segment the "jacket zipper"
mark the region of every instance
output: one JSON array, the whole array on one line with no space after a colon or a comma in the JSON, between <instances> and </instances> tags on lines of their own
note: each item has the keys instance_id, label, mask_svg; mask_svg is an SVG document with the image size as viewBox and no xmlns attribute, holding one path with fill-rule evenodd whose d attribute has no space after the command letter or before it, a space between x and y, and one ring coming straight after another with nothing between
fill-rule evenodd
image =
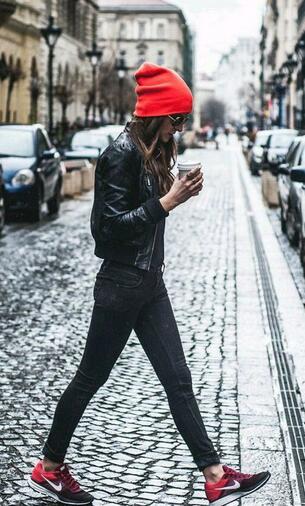
<instances>
[{"instance_id":1,"label":"jacket zipper","mask_svg":"<svg viewBox=\"0 0 305 506\"><path fill-rule=\"evenodd\" d=\"M151 251L150 259L148 267L148 271L150 269L152 257L154 249L155 243L157 232L158 223L155 228L153 243Z\"/></svg>"}]
</instances>

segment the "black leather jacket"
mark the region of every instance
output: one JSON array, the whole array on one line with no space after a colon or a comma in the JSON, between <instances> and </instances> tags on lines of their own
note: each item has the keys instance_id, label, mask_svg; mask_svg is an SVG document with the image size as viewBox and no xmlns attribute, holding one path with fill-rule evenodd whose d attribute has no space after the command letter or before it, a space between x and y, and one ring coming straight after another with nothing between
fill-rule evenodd
<instances>
[{"instance_id":1,"label":"black leather jacket","mask_svg":"<svg viewBox=\"0 0 305 506\"><path fill-rule=\"evenodd\" d=\"M138 267L145 270L149 270L156 237L157 224L168 215L160 203L158 189L156 181L152 174L144 170L143 159L138 149L132 140L127 127L119 136L103 153L98 160L95 173L95 184L94 201L91 216L91 231L95 241L95 255L101 258L113 260Z\"/></svg>"}]
</instances>

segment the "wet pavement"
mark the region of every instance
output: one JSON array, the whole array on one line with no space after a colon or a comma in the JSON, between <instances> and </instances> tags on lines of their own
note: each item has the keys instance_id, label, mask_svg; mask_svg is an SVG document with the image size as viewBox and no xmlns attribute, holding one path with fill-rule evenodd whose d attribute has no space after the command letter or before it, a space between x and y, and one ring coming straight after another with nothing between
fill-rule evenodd
<instances>
[{"instance_id":1,"label":"wet pavement","mask_svg":"<svg viewBox=\"0 0 305 506\"><path fill-rule=\"evenodd\" d=\"M233 151L194 150L184 156L202 159L205 170L205 188L201 195L175 209L167 220L165 280L175 313L188 363L191 369L195 394L210 436L214 442L224 463L250 472L268 468L275 471L272 479L261 494L243 501L244 505L265 505L288 506L292 503L286 459L268 359L254 267L246 230L244 204L241 198L237 159ZM83 351L93 303L93 283L101 261L93 256L93 241L88 227L93 194L85 194L80 198L64 202L60 217L52 220L45 218L40 225L11 224L0 242L1 309L0 340L2 406L0 416L0 483L2 504L41 506L53 503L30 490L26 482L27 474L38 459L52 421L53 413L61 394L75 373ZM206 505L203 489L203 479L193 462L188 449L174 426L164 392L136 337L132 334L109 379L90 402L72 440L66 460L84 488L93 493L95 506L189 505Z\"/></svg>"}]
</instances>

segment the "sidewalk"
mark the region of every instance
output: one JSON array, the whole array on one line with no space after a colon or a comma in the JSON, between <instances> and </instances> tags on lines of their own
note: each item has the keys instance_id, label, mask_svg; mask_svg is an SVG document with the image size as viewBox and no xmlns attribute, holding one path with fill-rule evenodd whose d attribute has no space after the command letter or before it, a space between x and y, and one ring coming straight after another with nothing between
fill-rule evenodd
<instances>
[{"instance_id":1,"label":"sidewalk","mask_svg":"<svg viewBox=\"0 0 305 506\"><path fill-rule=\"evenodd\" d=\"M280 384L286 381L279 372L276 362L277 358L287 359L287 363L291 368L292 383L295 389L292 393L297 396L298 386L304 402L305 396L304 383L305 373L304 369L305 349L304 342L305 314L303 306L284 257L267 216L262 200L253 183L246 164L241 153L236 152L239 168L239 175L235 174L236 207L237 253L238 277L237 275L238 311L238 341L240 370L239 379L239 403L241 418L241 439L242 461L245 465L252 461L254 465L268 460L272 467L272 485L263 489L260 500L244 499L245 504L274 504L282 505L303 504L302 487L297 486L304 480L298 467L298 453L303 454L303 449L295 450L295 446L303 446L304 441L294 445L294 433L296 422L287 422L287 417L291 420L292 405L287 400L286 392ZM271 321L269 317L270 304L264 300L264 289L261 284L267 282L260 278L257 251L254 242L256 238L252 236L249 219L253 221L262 243L267 269L270 269L271 281L273 285L276 313L273 317L276 321ZM256 437L251 428L255 422L253 414L261 411L264 416L266 426L260 425L259 431L263 436ZM282 350L274 352L274 327L276 323L283 343ZM292 502L289 502L289 482L292 488ZM286 450L284 455L281 433L284 437ZM284 480L286 464L289 476ZM277 422L277 410L280 417L280 428ZM280 498L272 502L272 498L279 494ZM298 402L303 405L299 395ZM271 364L272 378L269 373ZM247 198L249 207L245 206Z\"/></svg>"}]
</instances>

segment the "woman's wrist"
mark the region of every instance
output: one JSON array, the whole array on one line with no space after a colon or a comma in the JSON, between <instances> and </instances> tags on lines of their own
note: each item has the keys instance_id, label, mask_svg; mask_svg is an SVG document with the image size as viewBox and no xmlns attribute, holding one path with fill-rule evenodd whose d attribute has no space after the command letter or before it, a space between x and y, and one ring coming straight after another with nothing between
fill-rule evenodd
<instances>
[{"instance_id":1,"label":"woman's wrist","mask_svg":"<svg viewBox=\"0 0 305 506\"><path fill-rule=\"evenodd\" d=\"M175 208L176 207L176 203L173 200L170 195L166 194L166 195L162 197L159 199L160 203L166 212L168 212Z\"/></svg>"}]
</instances>

